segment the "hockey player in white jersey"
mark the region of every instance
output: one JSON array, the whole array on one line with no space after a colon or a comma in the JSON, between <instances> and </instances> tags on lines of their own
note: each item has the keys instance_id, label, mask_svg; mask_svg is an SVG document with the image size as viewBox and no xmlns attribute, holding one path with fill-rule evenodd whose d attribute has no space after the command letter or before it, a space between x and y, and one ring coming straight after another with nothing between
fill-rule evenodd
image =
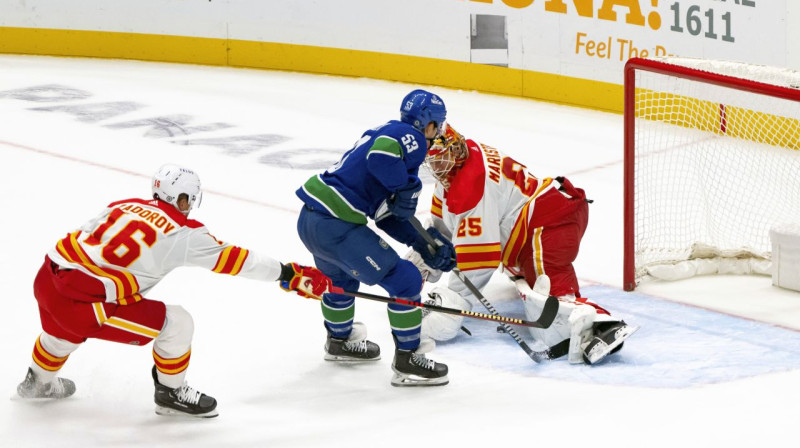
<instances>
[{"instance_id":1,"label":"hockey player in white jersey","mask_svg":"<svg viewBox=\"0 0 800 448\"><path fill-rule=\"evenodd\" d=\"M269 281L279 281L282 288L294 291L305 297L319 298L331 287L330 279L314 268L291 263L283 264L269 257L218 240L199 222L188 218L188 214L199 201L201 194L199 177L192 170L172 164L161 166L152 179L152 199L126 199L112 203L96 217L58 241L47 254L34 282L34 294L38 303L43 331L35 342L32 362L25 378L16 391L23 398L66 398L75 392L75 382L57 376L70 354L89 338L101 339L125 344L142 345L154 340L152 377L155 387L156 413L162 415L182 414L197 417L213 417L218 415L215 399L192 388L184 381L191 354L193 319L183 307L145 298L148 291L173 269L182 266L203 267L218 273Z\"/></svg>"},{"instance_id":2,"label":"hockey player in white jersey","mask_svg":"<svg viewBox=\"0 0 800 448\"><path fill-rule=\"evenodd\" d=\"M447 124L441 139L434 143L427 154L425 165L437 180L431 210L433 226L452 241L456 250L458 269L481 291L500 265L513 277L529 319L534 320L540 315L545 300L550 294L559 298L559 315L548 329L530 328L533 337L548 346L547 355L552 359L567 355L570 362L593 364L622 348L623 341L637 329L611 316L607 310L581 296L573 264L588 221L588 203L584 191L574 187L567 178L538 178L527 172L526 167L491 146L466 139ZM451 275L447 287L435 287L430 294L436 305L470 310L477 300L456 275ZM423 319L422 334L440 341L453 338L458 334L463 317L428 312ZM436 282L441 274L426 265L415 252L408 255L430 282Z\"/></svg>"}]
</instances>

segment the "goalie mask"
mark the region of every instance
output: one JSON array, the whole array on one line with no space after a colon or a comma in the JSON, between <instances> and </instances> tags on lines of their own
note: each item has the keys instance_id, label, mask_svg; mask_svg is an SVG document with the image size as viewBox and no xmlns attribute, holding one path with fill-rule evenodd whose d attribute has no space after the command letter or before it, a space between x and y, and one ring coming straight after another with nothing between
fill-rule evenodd
<instances>
[{"instance_id":1,"label":"goalie mask","mask_svg":"<svg viewBox=\"0 0 800 448\"><path fill-rule=\"evenodd\" d=\"M427 153L424 163L424 165L430 172L443 186L446 191L449 187L450 179L456 168L460 167L469 155L464 137L460 134L451 126L447 123L445 123L442 135L436 138Z\"/></svg>"},{"instance_id":2,"label":"goalie mask","mask_svg":"<svg viewBox=\"0 0 800 448\"><path fill-rule=\"evenodd\" d=\"M173 164L165 164L159 168L152 178L152 191L154 199L159 199L172 205L184 215L188 215L192 209L195 202L200 203L202 195L200 188L201 184L198 175L192 170ZM188 209L184 211L179 209L178 200L181 194L186 194L188 201Z\"/></svg>"}]
</instances>

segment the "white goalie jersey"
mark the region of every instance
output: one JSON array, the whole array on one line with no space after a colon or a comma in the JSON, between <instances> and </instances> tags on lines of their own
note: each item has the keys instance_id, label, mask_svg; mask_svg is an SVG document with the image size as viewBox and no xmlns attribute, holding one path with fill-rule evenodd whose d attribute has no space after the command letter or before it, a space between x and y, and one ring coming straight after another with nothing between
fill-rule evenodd
<instances>
[{"instance_id":1,"label":"white goalie jersey","mask_svg":"<svg viewBox=\"0 0 800 448\"><path fill-rule=\"evenodd\" d=\"M549 295L554 294L559 298L559 308L555 321L546 329L530 328L532 337L548 347L547 356L555 358L567 355L570 363L594 363L620 348L623 341L638 329L610 316L607 310L579 295L571 264L574 257L566 251L551 251L542 237L549 225L550 232L564 228L573 233L586 227L587 203L583 190L575 188L565 178L537 178L526 171L526 167L488 145L466 140L468 157L448 179L449 187L446 191L441 181L436 185L431 206L432 223L455 247L458 268L478 290L482 290L500 265L514 275L521 276L515 283L529 320L537 320ZM470 310L478 301L457 275L451 275L446 288L436 287L429 294L440 306ZM422 334L436 340L447 340L457 336L461 319L431 313L423 318ZM573 276L560 275L558 288L551 287L551 279L545 268L546 260L558 259L559 255L569 267ZM572 245L576 254L580 239L551 237L558 247ZM412 255L410 259L419 267L422 259ZM533 289L529 285L531 272L535 272ZM553 290L575 292L555 294ZM435 283L435 273L427 278ZM431 270L422 263L421 271ZM559 274L557 268L549 271ZM567 223L573 227L562 227Z\"/></svg>"},{"instance_id":2,"label":"white goalie jersey","mask_svg":"<svg viewBox=\"0 0 800 448\"><path fill-rule=\"evenodd\" d=\"M115 302L123 305L136 302L173 269L182 266L194 266L206 268L214 272L263 280L275 280L280 276L281 264L276 260L218 240L210 234L204 225L194 220L188 219L170 204L157 200L129 199L110 204L100 215L60 240L48 254L50 259L63 268L79 270L101 281L105 287L107 302Z\"/></svg>"},{"instance_id":3,"label":"white goalie jersey","mask_svg":"<svg viewBox=\"0 0 800 448\"><path fill-rule=\"evenodd\" d=\"M433 225L453 242L457 256L457 266L479 290L486 286L494 272L501 264L512 273L519 274L518 257L524 245L529 241L528 226L535 204L535 198L555 187L551 178L539 179L527 172L524 166L490 146L466 139L469 154L464 164L450 181L450 187L446 192L441 183L437 183L434 193L431 210ZM451 276L448 286L474 304L476 299L455 276Z\"/></svg>"}]
</instances>

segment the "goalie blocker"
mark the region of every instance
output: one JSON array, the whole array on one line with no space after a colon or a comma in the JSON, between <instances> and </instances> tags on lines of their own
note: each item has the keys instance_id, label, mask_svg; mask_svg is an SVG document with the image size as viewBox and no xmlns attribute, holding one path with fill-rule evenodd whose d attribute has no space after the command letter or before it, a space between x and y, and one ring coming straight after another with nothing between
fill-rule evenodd
<instances>
[{"instance_id":1,"label":"goalie blocker","mask_svg":"<svg viewBox=\"0 0 800 448\"><path fill-rule=\"evenodd\" d=\"M570 363L596 364L609 355L617 352L622 348L624 341L634 333L639 327L628 325L623 321L612 317L605 309L583 298L560 297L558 314L550 328L529 328L534 339L548 346L547 354L549 359L556 359L567 355ZM527 319L535 319L540 315L550 290L549 277L542 275L537 278L534 288L530 288L524 279L515 280L515 285L523 302ZM430 312L422 320L422 335L438 341L445 341L456 337L463 322L463 317ZM436 287L429 294L436 305L471 311L472 304L455 292L445 287Z\"/></svg>"}]
</instances>

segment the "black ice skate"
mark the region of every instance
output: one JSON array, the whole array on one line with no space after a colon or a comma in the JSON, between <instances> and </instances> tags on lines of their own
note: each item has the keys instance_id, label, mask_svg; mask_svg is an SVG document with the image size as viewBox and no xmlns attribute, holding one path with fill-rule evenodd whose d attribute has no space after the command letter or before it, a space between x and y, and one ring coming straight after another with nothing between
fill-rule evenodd
<instances>
[{"instance_id":1,"label":"black ice skate","mask_svg":"<svg viewBox=\"0 0 800 448\"><path fill-rule=\"evenodd\" d=\"M324 359L329 361L348 362L376 361L380 359L380 349L377 344L366 339L366 328L364 324L356 321L353 326L350 336L346 339L332 338L329 333L324 347L326 354Z\"/></svg>"},{"instance_id":2,"label":"black ice skate","mask_svg":"<svg viewBox=\"0 0 800 448\"><path fill-rule=\"evenodd\" d=\"M391 385L400 387L411 386L439 386L448 384L448 368L445 364L436 362L427 358L423 352L422 346L415 351L402 350L396 349L394 358L392 368L395 373L391 381Z\"/></svg>"},{"instance_id":3,"label":"black ice skate","mask_svg":"<svg viewBox=\"0 0 800 448\"><path fill-rule=\"evenodd\" d=\"M615 353L621 349L625 340L640 328L637 326L626 325L624 321L618 322L604 322L597 324L594 330L594 336L589 342L582 346L583 352L583 359L586 364L592 365L597 363L609 355Z\"/></svg>"},{"instance_id":4,"label":"black ice skate","mask_svg":"<svg viewBox=\"0 0 800 448\"><path fill-rule=\"evenodd\" d=\"M156 404L155 414L168 416L179 415L202 418L209 418L218 416L218 412L216 409L217 403L215 399L200 392L195 390L186 384L178 388L173 389L158 383L156 367L154 365L152 372L155 388L154 400Z\"/></svg>"},{"instance_id":5,"label":"black ice skate","mask_svg":"<svg viewBox=\"0 0 800 448\"><path fill-rule=\"evenodd\" d=\"M47 383L39 381L31 368L28 368L26 376L23 382L18 385L17 390L18 395L24 399L60 399L69 397L75 393L76 387L74 382L68 379L62 378L55 378L51 381Z\"/></svg>"}]
</instances>

